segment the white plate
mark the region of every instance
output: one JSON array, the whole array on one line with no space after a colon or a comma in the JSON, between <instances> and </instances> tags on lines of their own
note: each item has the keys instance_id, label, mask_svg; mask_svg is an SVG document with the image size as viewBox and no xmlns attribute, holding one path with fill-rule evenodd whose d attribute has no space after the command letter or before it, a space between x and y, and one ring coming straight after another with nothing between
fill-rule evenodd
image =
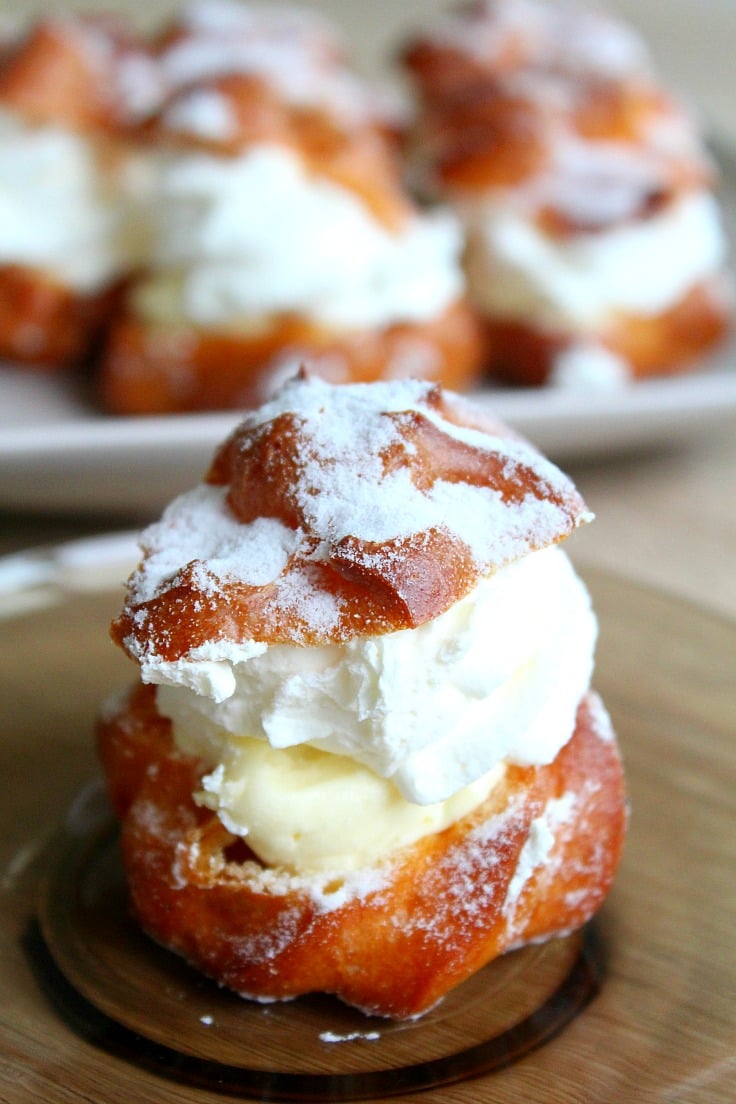
<instances>
[{"instance_id":1,"label":"white plate","mask_svg":"<svg viewBox=\"0 0 736 1104\"><path fill-rule=\"evenodd\" d=\"M32 420L0 431L0 503L3 507L110 513L147 513L158 510L173 496L202 478L215 446L238 420L237 413L126 419L96 418L74 410L55 421L41 402L63 407L65 395L52 387L41 396ZM477 397L537 444L547 455L561 463L687 440L736 419L736 345L732 344L725 365L676 379L646 382L620 392L586 394L557 392L477 392Z\"/></svg>"},{"instance_id":2,"label":"white plate","mask_svg":"<svg viewBox=\"0 0 736 1104\"><path fill-rule=\"evenodd\" d=\"M0 507L145 515L159 510L172 496L201 478L216 445L237 421L237 413L141 418L111 418L96 412L69 380L0 366ZM477 398L538 445L551 458L563 463L691 440L710 430L736 422L736 335L707 366L685 377L639 383L620 391L578 393L557 391L477 392ZM723 153L723 201L730 239L736 243L736 158L732 146ZM726 15L715 0L708 16ZM700 65L705 70L709 52L701 51ZM682 1L683 12L692 15L693 5Z\"/></svg>"}]
</instances>

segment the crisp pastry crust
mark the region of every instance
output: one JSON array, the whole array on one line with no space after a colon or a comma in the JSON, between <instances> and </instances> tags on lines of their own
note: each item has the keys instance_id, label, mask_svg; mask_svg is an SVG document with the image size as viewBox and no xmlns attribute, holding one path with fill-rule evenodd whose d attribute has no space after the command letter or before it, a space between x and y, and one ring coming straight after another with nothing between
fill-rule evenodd
<instances>
[{"instance_id":1,"label":"crisp pastry crust","mask_svg":"<svg viewBox=\"0 0 736 1104\"><path fill-rule=\"evenodd\" d=\"M612 321L603 332L590 335L591 341L620 359L634 379L688 372L696 358L723 339L730 328L732 296L730 289L722 278L703 282L692 289L671 309L654 317L622 315ZM485 327L488 368L493 374L511 383L526 386L543 386L553 381L559 360L569 348L586 341L586 335L557 332L510 320L489 319Z\"/></svg>"},{"instance_id":2,"label":"crisp pastry crust","mask_svg":"<svg viewBox=\"0 0 736 1104\"><path fill-rule=\"evenodd\" d=\"M491 71L482 79L476 78L437 104L430 98L422 128L421 147L431 161L428 171L435 183L428 186L452 192L476 193L495 188L514 188L555 169L555 148L563 131L585 144L593 155L596 143L615 143L641 153L649 171L646 178L630 180L631 197L625 215L626 220L651 215L675 193L713 184L713 167L688 132L689 121L675 100L645 81L622 84L597 81L588 85L580 74L556 75L575 98L575 109L543 102L498 82ZM541 188L537 197L530 198L529 208L539 225L559 236L598 229L611 223L606 211L592 217L587 205L576 212L563 193L558 202ZM646 148L649 134L659 126L681 131L679 145Z\"/></svg>"},{"instance_id":3,"label":"crisp pastry crust","mask_svg":"<svg viewBox=\"0 0 736 1104\"><path fill-rule=\"evenodd\" d=\"M17 265L0 265L0 355L22 364L37 365L52 369L81 362L90 354L101 337L107 320L113 313L121 295L120 287L112 287L97 295L80 295L39 270Z\"/></svg>"},{"instance_id":4,"label":"crisp pastry crust","mask_svg":"<svg viewBox=\"0 0 736 1104\"><path fill-rule=\"evenodd\" d=\"M598 909L612 882L625 832L626 806L620 757L608 720L597 696L589 694L580 705L575 733L551 765L534 768L510 767L505 779L479 808L447 829L387 856L384 862L352 879L338 875L312 881L263 867L244 841L228 832L213 813L196 805L191 796L200 786L203 764L174 750L168 721L157 713L153 687L138 687L99 723L98 742L116 811L122 820L122 845L134 911L145 931L210 976L247 997L264 1000L285 999L313 991L329 991L369 1013L401 1019L423 1014L449 991L499 954L533 940L544 940L579 927ZM550 835L543 861L529 863L524 853L540 823Z\"/></svg>"},{"instance_id":5,"label":"crisp pastry crust","mask_svg":"<svg viewBox=\"0 0 736 1104\"><path fill-rule=\"evenodd\" d=\"M106 347L100 382L102 401L109 410L123 414L168 413L254 407L267 400L295 360L309 363L310 371L333 383L367 383L382 379L423 376L440 380L451 389L463 391L478 380L485 343L482 328L474 311L466 303L457 302L432 321L396 324L385 328L343 334L331 332L305 318L280 316L252 334L209 332L196 327L151 324L128 314L116 321Z\"/></svg>"}]
</instances>

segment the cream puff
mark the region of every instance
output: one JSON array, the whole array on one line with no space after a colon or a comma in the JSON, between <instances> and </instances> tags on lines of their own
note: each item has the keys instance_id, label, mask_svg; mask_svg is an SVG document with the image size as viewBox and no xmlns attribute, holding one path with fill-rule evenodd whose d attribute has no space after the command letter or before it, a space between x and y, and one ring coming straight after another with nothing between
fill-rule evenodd
<instances>
[{"instance_id":1,"label":"cream puff","mask_svg":"<svg viewBox=\"0 0 736 1104\"><path fill-rule=\"evenodd\" d=\"M218 5L197 8L163 34L156 60L167 90L166 102L140 133L156 157L157 171L152 213L153 236L146 269L130 288L121 317L115 322L102 365L102 395L107 408L124 414L249 407L266 399L294 358L308 358L313 370L338 383L418 375L463 389L480 371L480 336L477 321L464 299L461 227L450 213L422 214L405 193L388 128L372 94L355 80L321 20L240 6Z\"/></svg>"},{"instance_id":2,"label":"cream puff","mask_svg":"<svg viewBox=\"0 0 736 1104\"><path fill-rule=\"evenodd\" d=\"M0 60L0 263L0 355L14 361L56 367L77 362L89 354L115 305L119 286L139 261L142 245L138 201L143 188L139 165L127 141L126 133L150 78L145 49L117 22L69 16L43 19L7 47Z\"/></svg>"},{"instance_id":3,"label":"cream puff","mask_svg":"<svg viewBox=\"0 0 736 1104\"><path fill-rule=\"evenodd\" d=\"M605 898L614 877L627 819L622 766L610 720L590 685L597 625L588 594L558 544L591 516L568 478L488 413L424 380L335 385L301 374L246 418L217 452L203 484L177 499L142 537L143 554L112 636L140 667L141 683L102 711L97 738L111 797L122 824L122 845L134 913L146 933L247 999L271 1001L324 990L373 1015L417 1017L500 953L568 932L587 922Z\"/></svg>"},{"instance_id":4,"label":"cream puff","mask_svg":"<svg viewBox=\"0 0 736 1104\"><path fill-rule=\"evenodd\" d=\"M614 386L631 379L683 371L721 339L730 322L731 294L725 274L726 242L714 189L714 171L693 118L661 86L642 40L627 26L596 11L553 0L482 0L448 15L409 44L403 57L417 93L418 117L414 139L414 168L427 192L452 204L464 223L468 240L467 269L472 296L486 319L491 373L505 380L528 385Z\"/></svg>"}]
</instances>

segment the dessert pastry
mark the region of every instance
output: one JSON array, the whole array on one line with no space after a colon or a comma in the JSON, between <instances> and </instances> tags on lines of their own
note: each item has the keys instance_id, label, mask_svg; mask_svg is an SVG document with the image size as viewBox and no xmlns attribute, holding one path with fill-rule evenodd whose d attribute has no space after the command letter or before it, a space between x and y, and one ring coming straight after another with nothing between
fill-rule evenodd
<instances>
[{"instance_id":1,"label":"dessert pastry","mask_svg":"<svg viewBox=\"0 0 736 1104\"><path fill-rule=\"evenodd\" d=\"M42 20L21 39L9 45L0 58L0 170L3 216L0 226L0 357L51 367L77 362L88 353L113 308L119 284L137 262L141 244L137 204L143 183L137 161L124 138L139 84L126 78L145 69L145 51L122 29L109 21L71 18Z\"/></svg>"},{"instance_id":2,"label":"dessert pastry","mask_svg":"<svg viewBox=\"0 0 736 1104\"><path fill-rule=\"evenodd\" d=\"M157 154L158 168L153 210L154 236L146 270L133 285L110 337L102 368L102 393L107 408L126 414L248 407L264 400L293 358L308 358L313 370L334 381L362 381L395 376L421 376L462 388L476 377L481 363L478 324L464 300L460 228L451 214L421 214L404 192L385 113L347 70L338 47L320 19L239 6L196 7L163 35L156 58L169 96L140 134Z\"/></svg>"},{"instance_id":3,"label":"dessert pastry","mask_svg":"<svg viewBox=\"0 0 736 1104\"><path fill-rule=\"evenodd\" d=\"M627 820L622 769L610 721L590 685L596 626L587 593L558 544L590 516L572 484L523 440L452 393L418 380L337 386L301 374L246 419L218 451L204 483L176 500L143 537L144 559L131 578L123 611L113 624L113 637L140 666L141 684L104 708L97 731L100 754L118 816L134 913L151 936L242 996L267 1001L325 990L370 1013L399 1018L418 1016L494 957L516 946L568 932L586 922L604 899L614 876Z\"/></svg>"},{"instance_id":4,"label":"dessert pastry","mask_svg":"<svg viewBox=\"0 0 736 1104\"><path fill-rule=\"evenodd\" d=\"M427 192L451 203L461 216L468 238L467 269L471 293L487 321L490 370L504 379L521 384L616 385L628 379L684 370L724 334L730 313L730 292L724 276L725 239L713 190L714 173L692 118L660 87L644 45L632 30L598 12L551 0L482 0L447 16L408 46L403 56L417 93L419 114L414 143L415 172Z\"/></svg>"}]
</instances>

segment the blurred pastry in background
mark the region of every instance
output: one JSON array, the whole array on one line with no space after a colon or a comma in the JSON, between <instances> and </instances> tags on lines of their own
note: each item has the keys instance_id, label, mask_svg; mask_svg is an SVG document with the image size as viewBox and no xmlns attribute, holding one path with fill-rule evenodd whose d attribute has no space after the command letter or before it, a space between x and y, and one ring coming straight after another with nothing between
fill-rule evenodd
<instances>
[{"instance_id":1,"label":"blurred pastry in background","mask_svg":"<svg viewBox=\"0 0 736 1104\"><path fill-rule=\"evenodd\" d=\"M123 310L113 326L101 367L103 400L108 409L126 414L248 407L265 399L295 358L308 360L312 370L336 383L408 376L439 380L459 390L476 380L480 366L480 328L464 297L461 229L454 215L444 212L421 214L404 191L390 118L371 89L360 84L345 65L339 42L323 21L298 12L223 4L195 6L164 31L157 48L157 63L165 91L164 103L138 131L156 163L151 219L153 230L146 269L130 286Z\"/></svg>"},{"instance_id":2,"label":"blurred pastry in background","mask_svg":"<svg viewBox=\"0 0 736 1104\"><path fill-rule=\"evenodd\" d=\"M88 355L114 306L120 283L138 262L142 244L137 196L144 188L140 165L126 142L126 130L137 107L137 90L143 93L152 78L143 47L121 26L109 20L67 17L42 20L21 37L7 45L0 59L0 355L13 361L55 367L76 362Z\"/></svg>"},{"instance_id":3,"label":"blurred pastry in background","mask_svg":"<svg viewBox=\"0 0 736 1104\"><path fill-rule=\"evenodd\" d=\"M471 292L487 323L489 371L498 378L522 385L617 386L631 379L684 371L722 337L729 324L732 294L725 274L726 242L714 189L714 169L692 117L658 83L645 45L631 29L599 12L549 0L483 0L450 13L409 43L403 55L418 103L411 153L413 173L427 197L449 202L461 217L467 236L466 266Z\"/></svg>"}]
</instances>

